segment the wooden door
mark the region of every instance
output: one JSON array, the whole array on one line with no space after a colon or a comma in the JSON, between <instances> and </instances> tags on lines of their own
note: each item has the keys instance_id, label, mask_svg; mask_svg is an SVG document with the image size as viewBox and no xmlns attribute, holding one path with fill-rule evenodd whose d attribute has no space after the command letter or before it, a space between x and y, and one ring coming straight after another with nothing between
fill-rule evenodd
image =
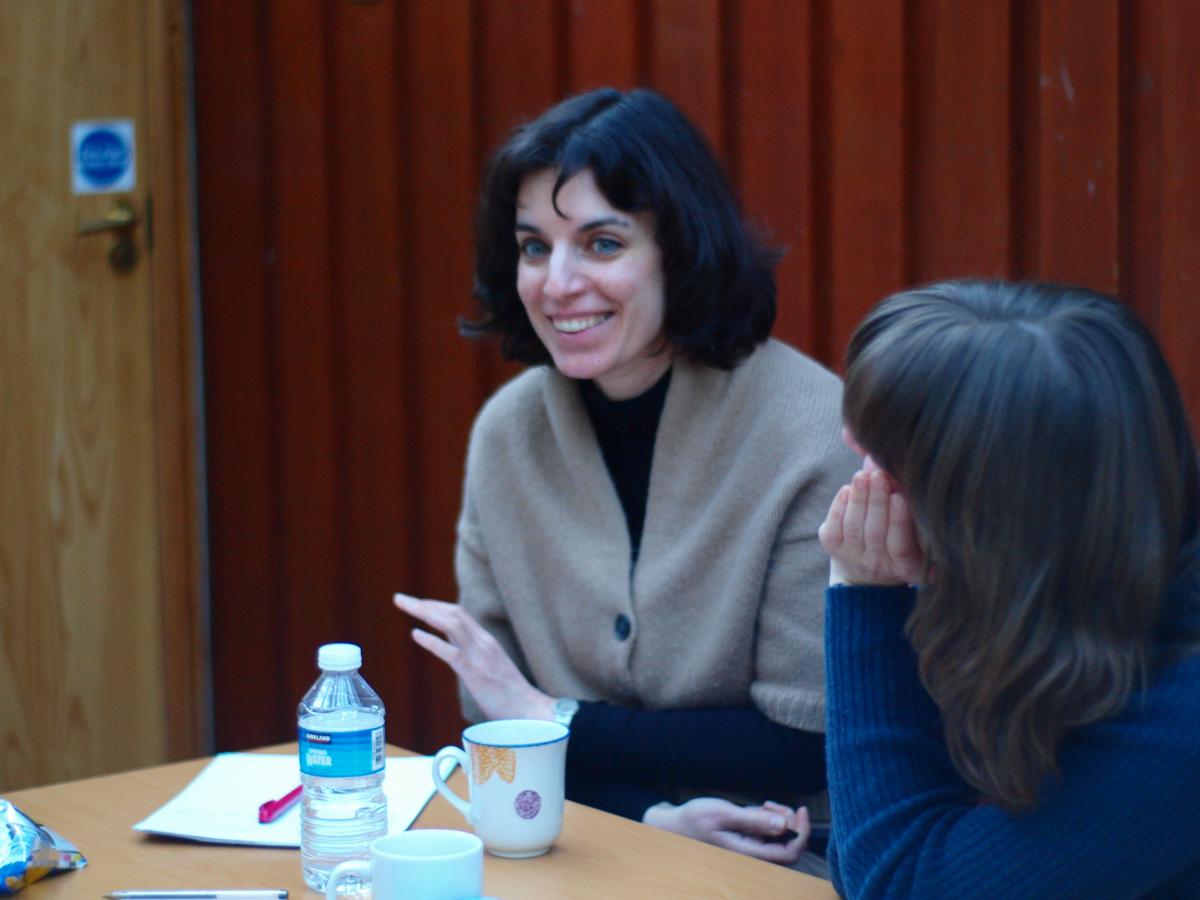
<instances>
[{"instance_id":1,"label":"wooden door","mask_svg":"<svg viewBox=\"0 0 1200 900\"><path fill-rule=\"evenodd\" d=\"M180 247L186 246L181 138L180 0L4 0L0 16L0 276L0 791L164 761L202 748L197 612L197 542L192 415L191 293ZM135 187L118 193L78 194L72 190L72 123L113 119L130 120L135 132ZM120 199L132 205L141 221L129 231L138 259L128 271L117 271L108 258L115 234L78 235L79 224L103 219Z\"/></svg>"}]
</instances>

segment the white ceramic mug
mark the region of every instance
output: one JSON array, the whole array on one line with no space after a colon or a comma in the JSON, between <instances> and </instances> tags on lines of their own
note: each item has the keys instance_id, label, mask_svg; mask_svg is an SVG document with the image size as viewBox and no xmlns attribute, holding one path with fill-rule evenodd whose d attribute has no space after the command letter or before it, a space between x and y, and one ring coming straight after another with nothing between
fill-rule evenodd
<instances>
[{"instance_id":1,"label":"white ceramic mug","mask_svg":"<svg viewBox=\"0 0 1200 900\"><path fill-rule=\"evenodd\" d=\"M353 860L341 863L331 872L326 891L327 900L339 900L338 887L346 877L353 875L372 885L372 894L375 900L462 900L482 895L483 869L483 844L479 837L468 832L444 829L415 829L381 837L371 843L369 860Z\"/></svg>"},{"instance_id":2,"label":"white ceramic mug","mask_svg":"<svg viewBox=\"0 0 1200 900\"><path fill-rule=\"evenodd\" d=\"M516 858L536 856L547 852L562 830L566 752L569 728L549 720L512 719L483 722L463 730L463 748L445 747L436 754L432 773L437 790L462 813L490 853L498 856ZM442 761L453 757L463 768L469 781L470 801L465 801L445 784Z\"/></svg>"}]
</instances>

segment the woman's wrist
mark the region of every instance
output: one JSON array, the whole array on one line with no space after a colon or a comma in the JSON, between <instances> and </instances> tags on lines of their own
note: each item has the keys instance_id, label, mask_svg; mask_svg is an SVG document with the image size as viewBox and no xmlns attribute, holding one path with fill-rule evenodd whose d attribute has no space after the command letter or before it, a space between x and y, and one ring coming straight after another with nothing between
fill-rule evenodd
<instances>
[{"instance_id":1,"label":"woman's wrist","mask_svg":"<svg viewBox=\"0 0 1200 900\"><path fill-rule=\"evenodd\" d=\"M831 557L830 566L829 587L896 587L907 586L908 582L898 579L889 580L880 578L870 579L859 579L854 577L841 567L836 560Z\"/></svg>"},{"instance_id":2,"label":"woman's wrist","mask_svg":"<svg viewBox=\"0 0 1200 900\"><path fill-rule=\"evenodd\" d=\"M525 705L523 717L532 719L555 720L554 710L555 698L531 686L530 698Z\"/></svg>"}]
</instances>

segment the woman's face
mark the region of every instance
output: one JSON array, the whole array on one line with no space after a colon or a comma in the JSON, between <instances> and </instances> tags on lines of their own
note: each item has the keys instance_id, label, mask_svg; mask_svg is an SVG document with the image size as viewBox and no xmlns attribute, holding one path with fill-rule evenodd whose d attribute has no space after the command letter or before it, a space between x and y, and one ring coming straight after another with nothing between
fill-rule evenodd
<instances>
[{"instance_id":1,"label":"woman's face","mask_svg":"<svg viewBox=\"0 0 1200 900\"><path fill-rule=\"evenodd\" d=\"M591 170L583 170L565 182L557 196L557 212L551 197L557 171L546 169L527 175L518 190L515 230L519 253L516 287L531 324L561 373L571 378L592 379L609 399L624 399L638 395L654 384L670 365L674 354L663 340L664 286L661 252L655 239L655 216L648 212L630 213L613 208L598 189Z\"/></svg>"}]
</instances>

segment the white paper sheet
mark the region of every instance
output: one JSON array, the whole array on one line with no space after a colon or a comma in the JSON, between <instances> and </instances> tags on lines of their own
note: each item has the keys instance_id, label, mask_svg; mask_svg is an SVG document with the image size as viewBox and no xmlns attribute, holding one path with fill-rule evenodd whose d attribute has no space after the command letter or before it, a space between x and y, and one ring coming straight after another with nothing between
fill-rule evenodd
<instances>
[{"instance_id":1,"label":"white paper sheet","mask_svg":"<svg viewBox=\"0 0 1200 900\"><path fill-rule=\"evenodd\" d=\"M295 804L271 824L258 823L258 808L264 802L282 797L300 783L298 758L291 754L226 753L217 755L176 797L133 827L139 831L206 842L299 848L300 803ZM387 758L384 790L388 804L389 834L408 829L435 791L431 775L432 756Z\"/></svg>"}]
</instances>

